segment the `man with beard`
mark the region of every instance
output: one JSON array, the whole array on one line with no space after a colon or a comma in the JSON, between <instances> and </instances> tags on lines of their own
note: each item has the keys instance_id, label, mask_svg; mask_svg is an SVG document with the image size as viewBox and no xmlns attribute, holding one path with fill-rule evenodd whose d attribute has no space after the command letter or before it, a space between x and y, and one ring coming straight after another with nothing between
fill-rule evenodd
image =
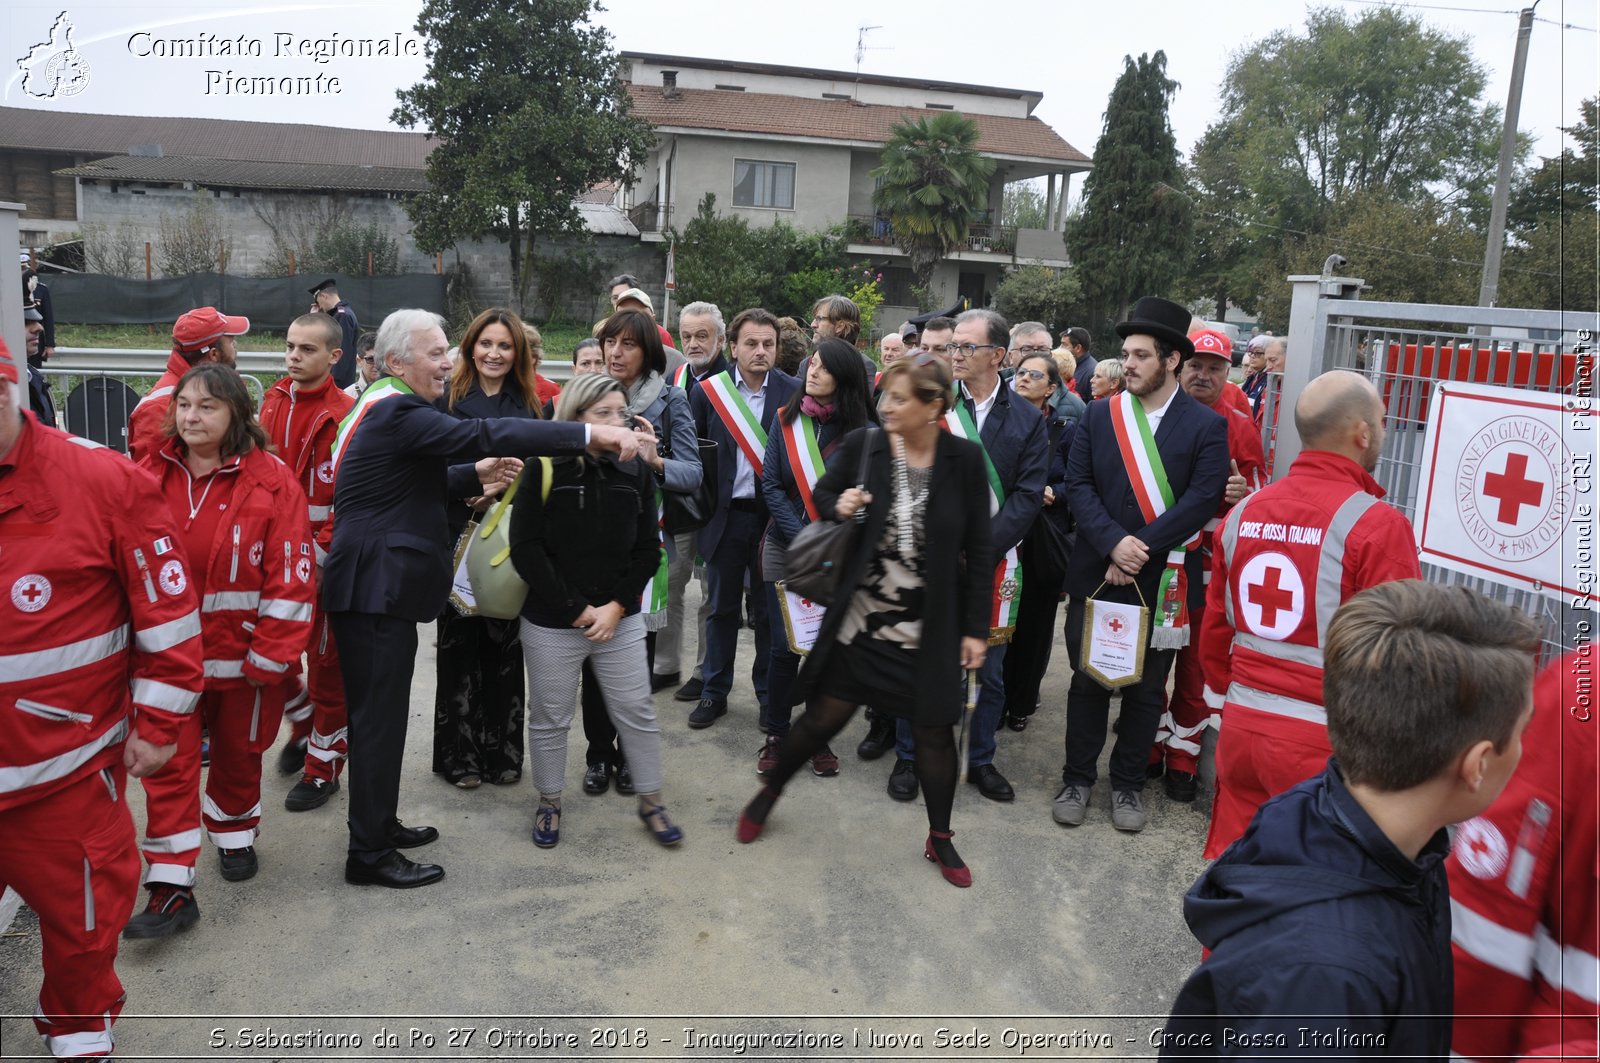
<instances>
[{"instance_id":1,"label":"man with beard","mask_svg":"<svg viewBox=\"0 0 1600 1063\"><path fill-rule=\"evenodd\" d=\"M1150 609L1138 679L1120 687L1121 705L1116 742L1110 760L1113 827L1132 833L1143 829L1147 820L1142 801L1147 758L1164 706L1166 680L1175 652L1192 637L1186 608L1186 586L1201 579L1198 551L1199 532L1222 500L1229 471L1226 422L1179 389L1177 375L1195 347L1186 334L1190 314L1178 304L1154 296L1139 299L1129 320L1115 326L1122 344L1127 392L1090 404L1077 432L1067 469L1067 498L1078 526L1078 541L1068 564L1066 642L1074 672L1068 695L1063 785L1053 802L1052 818L1064 826L1079 826L1085 818L1107 729L1111 691L1083 667L1091 644L1083 631L1088 599Z\"/></svg>"},{"instance_id":2,"label":"man with beard","mask_svg":"<svg viewBox=\"0 0 1600 1063\"><path fill-rule=\"evenodd\" d=\"M685 360L676 370L669 370L669 381L692 396L700 381L729 368L723 353L725 341L725 323L720 309L710 302L693 302L683 307L679 317L680 342ZM695 531L675 535L669 552L667 622L658 632L652 690L659 691L679 682L683 640L684 596L690 577L695 571ZM710 616L710 596L703 593L697 616L698 654L691 677L674 695L675 701L698 702L703 688L706 647L706 626Z\"/></svg>"},{"instance_id":3,"label":"man with beard","mask_svg":"<svg viewBox=\"0 0 1600 1063\"><path fill-rule=\"evenodd\" d=\"M1359 374L1341 370L1323 374L1306 386L1293 411L1304 448L1285 477L1237 503L1218 532L1200 640L1206 703L1223 714L1217 752L1217 791L1205 853L1212 860L1241 835L1261 803L1320 772L1331 752L1323 703L1322 653L1326 630L1342 601L1385 581L1422 578L1412 528L1401 512L1379 501L1385 492L1371 476L1382 448L1384 405L1374 386Z\"/></svg>"}]
</instances>

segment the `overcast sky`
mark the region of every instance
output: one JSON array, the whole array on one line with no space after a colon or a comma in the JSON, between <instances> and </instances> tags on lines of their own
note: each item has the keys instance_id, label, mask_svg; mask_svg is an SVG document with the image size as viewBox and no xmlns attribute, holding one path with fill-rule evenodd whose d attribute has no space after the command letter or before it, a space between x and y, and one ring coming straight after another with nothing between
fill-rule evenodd
<instances>
[{"instance_id":1,"label":"overcast sky","mask_svg":"<svg viewBox=\"0 0 1600 1063\"><path fill-rule=\"evenodd\" d=\"M1224 4L1137 0L1109 3L1078 0L1013 0L987 5L940 5L908 0L817 0L787 7L706 0L611 0L600 17L619 49L853 70L859 26L870 23L860 70L1041 91L1045 96L1035 113L1083 152L1092 153L1101 129L1104 105L1126 55L1164 49L1171 74L1181 85L1171 111L1180 149L1187 152L1218 112L1218 90L1229 56L1277 29L1303 30L1306 5L1278 0L1229 0ZM332 36L412 40L420 0L350 0L328 4L234 0L60 0L74 25L74 43L90 67L84 91L68 98L34 99L25 94L16 61L46 39L60 7L7 2L0 18L2 97L5 105L109 113L215 117L382 128L388 126L396 90L412 84L425 70L422 56L319 62L293 54L276 56L280 44ZM1600 1L1541 0L1533 33L1520 125L1543 155L1560 151L1560 125L1573 123L1580 99L1600 90ZM1505 102L1517 26L1514 0L1442 0L1437 6L1401 4L1439 30L1465 37L1489 75L1488 96ZM203 35L259 40L261 57L170 58L150 54L152 41ZM224 93L229 72L234 76L339 77L340 93L265 97ZM1366 8L1356 0L1333 4L1354 15ZM962 21L981 11L982 21Z\"/></svg>"}]
</instances>

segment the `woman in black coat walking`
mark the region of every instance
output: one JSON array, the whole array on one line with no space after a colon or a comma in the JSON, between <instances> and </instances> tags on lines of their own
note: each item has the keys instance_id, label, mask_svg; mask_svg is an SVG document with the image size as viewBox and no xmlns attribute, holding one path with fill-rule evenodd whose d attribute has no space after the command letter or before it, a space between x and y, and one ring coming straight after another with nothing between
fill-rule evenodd
<instances>
[{"instance_id":1,"label":"woman in black coat walking","mask_svg":"<svg viewBox=\"0 0 1600 1063\"><path fill-rule=\"evenodd\" d=\"M916 770L925 795L930 831L923 853L954 886L971 886L971 874L951 843L950 816L957 779L956 728L961 722L964 694L961 671L981 668L987 648L992 570L987 482L982 448L941 430L940 421L950 406L951 382L948 368L933 355L919 355L896 362L884 375L880 415L885 431L859 430L848 436L813 492L818 511L836 521L853 520L864 508L866 517L817 640L791 690L790 701L808 706L784 739L766 785L742 812L736 836L747 844L759 836L787 781L844 728L862 703L909 721L916 737ZM867 452L865 485L858 485L864 447Z\"/></svg>"}]
</instances>

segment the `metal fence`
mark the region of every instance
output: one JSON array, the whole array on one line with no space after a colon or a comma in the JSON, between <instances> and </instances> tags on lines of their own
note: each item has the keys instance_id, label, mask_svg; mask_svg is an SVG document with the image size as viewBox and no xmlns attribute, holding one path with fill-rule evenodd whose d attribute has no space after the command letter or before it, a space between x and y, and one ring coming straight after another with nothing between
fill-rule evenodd
<instances>
[{"instance_id":1,"label":"metal fence","mask_svg":"<svg viewBox=\"0 0 1600 1063\"><path fill-rule=\"evenodd\" d=\"M1593 337L1600 322L1598 315L1535 310L1359 301L1360 282L1335 278L1297 277L1286 372L1282 379L1269 380L1263 423L1264 444L1275 454L1274 478L1283 476L1301 445L1291 412L1301 390L1315 375L1338 368L1360 372L1373 382L1384 402L1386 438L1374 477L1387 493L1386 501L1414 520L1429 402L1439 380L1489 384L1550 394L1573 394L1574 383L1592 370L1591 354L1578 350L1581 329ZM1423 574L1428 581L1468 586L1535 616L1544 624L1544 660L1573 647L1579 634L1591 631L1594 620L1590 610L1572 608L1569 601L1424 563Z\"/></svg>"}]
</instances>

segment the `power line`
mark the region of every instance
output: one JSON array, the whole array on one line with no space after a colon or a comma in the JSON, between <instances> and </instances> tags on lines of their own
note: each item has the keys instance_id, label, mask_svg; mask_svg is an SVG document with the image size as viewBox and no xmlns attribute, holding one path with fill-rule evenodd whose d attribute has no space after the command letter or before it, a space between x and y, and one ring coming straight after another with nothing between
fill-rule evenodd
<instances>
[{"instance_id":1,"label":"power line","mask_svg":"<svg viewBox=\"0 0 1600 1063\"><path fill-rule=\"evenodd\" d=\"M1335 0L1337 2L1410 9L1443 11L1490 15L1520 15L1520 10L1506 9L1489 9L1449 5L1403 2L1392 0ZM1566 29L1594 33L1597 29L1537 16L1533 20Z\"/></svg>"}]
</instances>

